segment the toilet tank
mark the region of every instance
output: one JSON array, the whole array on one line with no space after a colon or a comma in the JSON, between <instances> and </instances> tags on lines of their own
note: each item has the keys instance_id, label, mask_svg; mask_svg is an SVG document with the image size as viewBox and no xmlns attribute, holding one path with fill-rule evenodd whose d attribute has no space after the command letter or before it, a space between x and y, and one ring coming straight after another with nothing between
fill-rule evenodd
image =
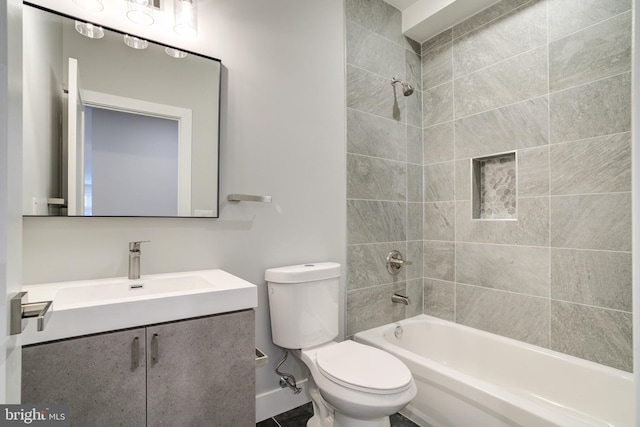
<instances>
[{"instance_id":1,"label":"toilet tank","mask_svg":"<svg viewBox=\"0 0 640 427\"><path fill-rule=\"evenodd\" d=\"M289 349L309 348L333 340L338 334L339 310L339 288L340 264L332 262L320 262L269 269L265 273L268 289L272 335L273 342L278 346Z\"/></svg>"}]
</instances>

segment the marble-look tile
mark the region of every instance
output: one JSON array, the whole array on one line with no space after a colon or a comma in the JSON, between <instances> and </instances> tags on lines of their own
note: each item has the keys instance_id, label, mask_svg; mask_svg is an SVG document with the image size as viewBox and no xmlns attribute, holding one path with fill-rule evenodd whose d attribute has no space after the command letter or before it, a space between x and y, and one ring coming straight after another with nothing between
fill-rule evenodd
<instances>
[{"instance_id":1,"label":"marble-look tile","mask_svg":"<svg viewBox=\"0 0 640 427\"><path fill-rule=\"evenodd\" d=\"M536 296L549 296L549 248L521 246L464 243L457 243L456 248L456 282Z\"/></svg>"},{"instance_id":2,"label":"marble-look tile","mask_svg":"<svg viewBox=\"0 0 640 427\"><path fill-rule=\"evenodd\" d=\"M347 310L347 318L346 335L349 336L361 331L397 321L405 318L405 305L394 303L390 300L394 293L404 294L406 291L406 286L404 282L391 284L348 291L346 300Z\"/></svg>"},{"instance_id":3,"label":"marble-look tile","mask_svg":"<svg viewBox=\"0 0 640 427\"><path fill-rule=\"evenodd\" d=\"M454 162L445 162L424 166L424 202L447 201L451 201L455 200L455 193L454 178L455 180Z\"/></svg>"},{"instance_id":4,"label":"marble-look tile","mask_svg":"<svg viewBox=\"0 0 640 427\"><path fill-rule=\"evenodd\" d=\"M460 119L455 121L455 153L457 158L462 158L484 156L509 151L539 146L548 144L548 132L549 122L548 101L546 96L527 100L522 102Z\"/></svg>"},{"instance_id":5,"label":"marble-look tile","mask_svg":"<svg viewBox=\"0 0 640 427\"><path fill-rule=\"evenodd\" d=\"M406 219L407 215L405 202L372 201L366 200L347 200L347 232L349 244L366 243L391 242L406 241Z\"/></svg>"},{"instance_id":6,"label":"marble-look tile","mask_svg":"<svg viewBox=\"0 0 640 427\"><path fill-rule=\"evenodd\" d=\"M551 246L561 248L588 249L620 251L631 251L631 193L614 193L609 194L566 196L559 196L551 197L550 215L551 239Z\"/></svg>"},{"instance_id":7,"label":"marble-look tile","mask_svg":"<svg viewBox=\"0 0 640 427\"><path fill-rule=\"evenodd\" d=\"M425 278L438 279L438 280L455 281L455 242L431 241L424 241L424 274Z\"/></svg>"},{"instance_id":8,"label":"marble-look tile","mask_svg":"<svg viewBox=\"0 0 640 427\"><path fill-rule=\"evenodd\" d=\"M411 261L412 264L404 266L405 273L408 280L423 278L424 274L423 257L424 245L422 239L417 241L411 241L407 242L407 251L404 255L405 260Z\"/></svg>"},{"instance_id":9,"label":"marble-look tile","mask_svg":"<svg viewBox=\"0 0 640 427\"><path fill-rule=\"evenodd\" d=\"M407 196L407 201L412 202L422 202L424 197L423 194L423 166L411 164L406 164Z\"/></svg>"},{"instance_id":10,"label":"marble-look tile","mask_svg":"<svg viewBox=\"0 0 640 427\"><path fill-rule=\"evenodd\" d=\"M467 158L465 159L455 160L455 192L456 200L467 201L471 201L471 159Z\"/></svg>"},{"instance_id":11,"label":"marble-look tile","mask_svg":"<svg viewBox=\"0 0 640 427\"><path fill-rule=\"evenodd\" d=\"M456 207L456 241L483 243L492 243L537 246L545 246L549 244L549 197L518 198L518 220L473 220L471 216L471 201L458 201Z\"/></svg>"},{"instance_id":12,"label":"marble-look tile","mask_svg":"<svg viewBox=\"0 0 640 427\"><path fill-rule=\"evenodd\" d=\"M549 40L553 40L580 30L603 20L607 19L631 9L632 4L632 0L549 0Z\"/></svg>"},{"instance_id":13,"label":"marble-look tile","mask_svg":"<svg viewBox=\"0 0 640 427\"><path fill-rule=\"evenodd\" d=\"M400 248L398 243L381 243L373 244L348 245L347 250L348 261L347 266L347 289L351 290L365 288L387 284L394 283L405 280L405 271L401 271L398 276L393 276L386 270L386 260L388 255L392 250L397 249L404 253L404 248Z\"/></svg>"},{"instance_id":14,"label":"marble-look tile","mask_svg":"<svg viewBox=\"0 0 640 427\"><path fill-rule=\"evenodd\" d=\"M407 163L353 154L347 154L347 197L354 199L399 200L406 200L407 188L408 166L417 167L421 169L421 166L406 165ZM411 177L415 177L415 172Z\"/></svg>"},{"instance_id":15,"label":"marble-look tile","mask_svg":"<svg viewBox=\"0 0 640 427\"><path fill-rule=\"evenodd\" d=\"M599 136L630 131L631 124L631 88L630 73L620 75L551 94L550 99L550 126L552 143L584 139Z\"/></svg>"},{"instance_id":16,"label":"marble-look tile","mask_svg":"<svg viewBox=\"0 0 640 427\"><path fill-rule=\"evenodd\" d=\"M423 236L423 202L416 203L408 202L407 205L407 234L406 236L407 240L422 240Z\"/></svg>"},{"instance_id":17,"label":"marble-look tile","mask_svg":"<svg viewBox=\"0 0 640 427\"><path fill-rule=\"evenodd\" d=\"M350 153L360 154L393 160L406 161L407 152L406 141L406 125L393 120L385 119L371 114L348 108L347 111L347 151Z\"/></svg>"},{"instance_id":18,"label":"marble-look tile","mask_svg":"<svg viewBox=\"0 0 640 427\"><path fill-rule=\"evenodd\" d=\"M631 312L632 308L632 254L625 252L591 251L552 248L551 253L551 298L554 299Z\"/></svg>"},{"instance_id":19,"label":"marble-look tile","mask_svg":"<svg viewBox=\"0 0 640 427\"><path fill-rule=\"evenodd\" d=\"M423 306L424 314L429 315L450 321L455 321L455 283L430 279L424 279L424 301Z\"/></svg>"},{"instance_id":20,"label":"marble-look tile","mask_svg":"<svg viewBox=\"0 0 640 427\"><path fill-rule=\"evenodd\" d=\"M434 203L424 203L424 240L438 240L451 241L455 240L455 202L434 202Z\"/></svg>"},{"instance_id":21,"label":"marble-look tile","mask_svg":"<svg viewBox=\"0 0 640 427\"><path fill-rule=\"evenodd\" d=\"M345 0L345 16L347 20L351 20L368 29L388 39L401 46L409 48L419 53L420 46L417 43L408 41L402 34L402 19L401 12L391 5L381 0Z\"/></svg>"},{"instance_id":22,"label":"marble-look tile","mask_svg":"<svg viewBox=\"0 0 640 427\"><path fill-rule=\"evenodd\" d=\"M437 124L453 120L453 82L449 82L426 90L422 92L423 120L423 127L428 127Z\"/></svg>"},{"instance_id":23,"label":"marble-look tile","mask_svg":"<svg viewBox=\"0 0 640 427\"><path fill-rule=\"evenodd\" d=\"M542 146L540 147L520 150L517 154L518 170L518 197L540 196L549 195L549 146Z\"/></svg>"},{"instance_id":24,"label":"marble-look tile","mask_svg":"<svg viewBox=\"0 0 640 427\"><path fill-rule=\"evenodd\" d=\"M539 346L548 347L549 339L548 333L549 327L549 299L535 297L479 287L456 284L456 322L465 325Z\"/></svg>"},{"instance_id":25,"label":"marble-look tile","mask_svg":"<svg viewBox=\"0 0 640 427\"><path fill-rule=\"evenodd\" d=\"M406 123L406 111L404 97L401 91L396 91L389 78L380 76L354 66L347 64L347 107L377 115L381 117L395 120L401 122Z\"/></svg>"},{"instance_id":26,"label":"marble-look tile","mask_svg":"<svg viewBox=\"0 0 640 427\"><path fill-rule=\"evenodd\" d=\"M479 201L479 217L476 217L476 212L474 209L474 217L485 219L517 219L516 206L517 191L516 190L516 164L515 153L512 152L496 156L474 160L474 168L478 168L480 176Z\"/></svg>"},{"instance_id":27,"label":"marble-look tile","mask_svg":"<svg viewBox=\"0 0 640 427\"><path fill-rule=\"evenodd\" d=\"M551 166L551 195L599 193L631 191L631 132L618 134L550 146Z\"/></svg>"},{"instance_id":28,"label":"marble-look tile","mask_svg":"<svg viewBox=\"0 0 640 427\"><path fill-rule=\"evenodd\" d=\"M454 121L445 123L429 127L423 129L423 161L425 165L435 163L454 160Z\"/></svg>"},{"instance_id":29,"label":"marble-look tile","mask_svg":"<svg viewBox=\"0 0 640 427\"><path fill-rule=\"evenodd\" d=\"M631 372L633 363L632 336L632 317L631 313L610 310L557 301L551 301L551 349L626 371Z\"/></svg>"},{"instance_id":30,"label":"marble-look tile","mask_svg":"<svg viewBox=\"0 0 640 427\"><path fill-rule=\"evenodd\" d=\"M504 0L496 3L465 20L453 27L453 37L457 38L475 29L488 23L501 16L510 12L516 8L532 0Z\"/></svg>"},{"instance_id":31,"label":"marble-look tile","mask_svg":"<svg viewBox=\"0 0 640 427\"><path fill-rule=\"evenodd\" d=\"M424 291L423 282L423 278L416 279L407 281L406 286L406 296L408 296L410 300L410 304L405 307L405 317L407 318L415 316L423 313L423 295Z\"/></svg>"},{"instance_id":32,"label":"marble-look tile","mask_svg":"<svg viewBox=\"0 0 640 427\"><path fill-rule=\"evenodd\" d=\"M415 164L423 164L423 137L422 135L423 133L421 128L407 125L407 162Z\"/></svg>"},{"instance_id":33,"label":"marble-look tile","mask_svg":"<svg viewBox=\"0 0 640 427\"><path fill-rule=\"evenodd\" d=\"M534 0L525 7L518 9L495 20L478 30L468 33L462 37L455 39L453 59L454 74L456 78L465 75L527 51L546 44L547 29L546 22L546 3L541 0Z\"/></svg>"},{"instance_id":34,"label":"marble-look tile","mask_svg":"<svg viewBox=\"0 0 640 427\"><path fill-rule=\"evenodd\" d=\"M551 92L568 88L592 81L630 71L631 67L631 42L632 28L631 11L623 14L556 41L549 45L549 58L550 88Z\"/></svg>"},{"instance_id":35,"label":"marble-look tile","mask_svg":"<svg viewBox=\"0 0 640 427\"><path fill-rule=\"evenodd\" d=\"M431 88L452 80L453 78L452 43L446 43L423 53L421 60L422 70L422 84L425 89Z\"/></svg>"},{"instance_id":36,"label":"marble-look tile","mask_svg":"<svg viewBox=\"0 0 640 427\"><path fill-rule=\"evenodd\" d=\"M347 63L372 72L382 76L396 77L400 79L405 79L405 49L402 47L351 21L347 21L346 26L346 59Z\"/></svg>"},{"instance_id":37,"label":"marble-look tile","mask_svg":"<svg viewBox=\"0 0 640 427\"><path fill-rule=\"evenodd\" d=\"M548 83L547 51L546 46L519 55L460 78L456 79L454 84L455 104L455 118L467 116L544 95L547 91Z\"/></svg>"},{"instance_id":38,"label":"marble-look tile","mask_svg":"<svg viewBox=\"0 0 640 427\"><path fill-rule=\"evenodd\" d=\"M421 128L423 124L422 92L418 90L414 90L412 94L408 96L398 95L404 97L405 106L406 110L407 122L410 125ZM399 87L398 86L397 91L398 94L403 94Z\"/></svg>"},{"instance_id":39,"label":"marble-look tile","mask_svg":"<svg viewBox=\"0 0 640 427\"><path fill-rule=\"evenodd\" d=\"M422 43L421 52L424 55L428 51L435 48L452 41L452 29L448 29L434 36L428 40Z\"/></svg>"},{"instance_id":40,"label":"marble-look tile","mask_svg":"<svg viewBox=\"0 0 640 427\"><path fill-rule=\"evenodd\" d=\"M406 76L405 80L415 88L416 90L421 91L422 89L422 75L421 56L418 54L409 50L405 50L405 58Z\"/></svg>"}]
</instances>

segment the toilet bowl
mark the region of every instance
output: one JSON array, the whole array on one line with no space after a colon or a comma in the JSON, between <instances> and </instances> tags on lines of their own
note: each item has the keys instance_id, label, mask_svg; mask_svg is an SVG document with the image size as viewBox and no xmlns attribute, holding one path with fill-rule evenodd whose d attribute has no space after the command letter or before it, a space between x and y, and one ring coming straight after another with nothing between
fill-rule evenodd
<instances>
[{"instance_id":1,"label":"toilet bowl","mask_svg":"<svg viewBox=\"0 0 640 427\"><path fill-rule=\"evenodd\" d=\"M335 342L338 332L338 301L340 265L335 263L315 263L267 270L265 276L268 286L272 332L272 338L275 344L287 349L294 349L293 354L300 359L309 370L309 391L314 405L314 415L307 423L307 427L390 427L389 416L407 405L416 394L416 386L407 366L394 356L379 349L351 341Z\"/></svg>"},{"instance_id":2,"label":"toilet bowl","mask_svg":"<svg viewBox=\"0 0 640 427\"><path fill-rule=\"evenodd\" d=\"M389 416L407 405L416 395L416 386L408 369L397 357L378 349L351 341L344 341L339 343L335 342L300 351L300 357L309 370L326 406L334 411L334 423L329 425L344 427L360 426L375 427L389 427ZM322 427L328 425L319 421Z\"/></svg>"}]
</instances>

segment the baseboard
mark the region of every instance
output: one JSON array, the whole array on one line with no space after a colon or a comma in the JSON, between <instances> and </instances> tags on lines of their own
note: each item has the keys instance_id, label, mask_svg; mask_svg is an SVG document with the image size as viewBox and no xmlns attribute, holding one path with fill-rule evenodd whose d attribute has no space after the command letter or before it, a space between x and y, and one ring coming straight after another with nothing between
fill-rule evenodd
<instances>
[{"instance_id":1,"label":"baseboard","mask_svg":"<svg viewBox=\"0 0 640 427\"><path fill-rule=\"evenodd\" d=\"M256 396L256 423L279 414L286 412L297 407L305 404L311 401L307 386L308 380L304 380L298 381L297 385L302 388L302 392L296 395L290 388L277 389L266 392Z\"/></svg>"}]
</instances>

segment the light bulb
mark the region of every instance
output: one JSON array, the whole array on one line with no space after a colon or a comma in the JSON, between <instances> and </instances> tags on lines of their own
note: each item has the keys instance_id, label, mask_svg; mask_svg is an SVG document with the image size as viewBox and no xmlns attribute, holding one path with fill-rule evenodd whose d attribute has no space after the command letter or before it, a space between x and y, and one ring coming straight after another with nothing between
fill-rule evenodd
<instances>
[{"instance_id":1,"label":"light bulb","mask_svg":"<svg viewBox=\"0 0 640 427\"><path fill-rule=\"evenodd\" d=\"M153 24L154 20L153 15L153 9L151 4L151 0L128 0L127 2L128 4L126 16L133 22L142 25L149 25Z\"/></svg>"},{"instance_id":2,"label":"light bulb","mask_svg":"<svg viewBox=\"0 0 640 427\"><path fill-rule=\"evenodd\" d=\"M174 0L174 31L180 35L194 37L197 35L197 4L196 0Z\"/></svg>"},{"instance_id":3,"label":"light bulb","mask_svg":"<svg viewBox=\"0 0 640 427\"><path fill-rule=\"evenodd\" d=\"M104 37L104 30L99 26L89 23L79 21L75 21L75 27L76 31L86 37L93 39L99 39Z\"/></svg>"},{"instance_id":4,"label":"light bulb","mask_svg":"<svg viewBox=\"0 0 640 427\"><path fill-rule=\"evenodd\" d=\"M102 5L102 0L73 0L74 3L83 9L95 12L99 12L103 10L104 8L103 3Z\"/></svg>"}]
</instances>

